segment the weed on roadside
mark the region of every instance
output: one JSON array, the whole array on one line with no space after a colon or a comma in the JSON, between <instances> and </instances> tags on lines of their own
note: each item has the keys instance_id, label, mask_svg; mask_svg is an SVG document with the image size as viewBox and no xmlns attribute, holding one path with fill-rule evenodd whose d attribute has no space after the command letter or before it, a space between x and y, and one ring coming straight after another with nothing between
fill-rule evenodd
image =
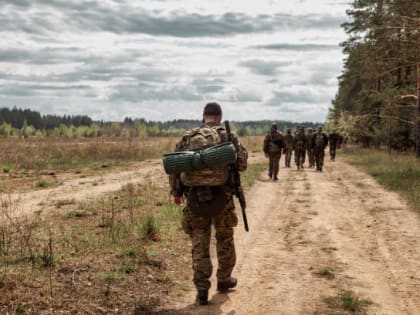
<instances>
[{"instance_id":1,"label":"weed on roadside","mask_svg":"<svg viewBox=\"0 0 420 315\"><path fill-rule=\"evenodd\" d=\"M333 310L340 311L340 310L345 311L351 312L353 314L366 314L366 310L369 305L373 304L372 300L367 299L363 299L358 296L352 291L343 291L337 295L324 298L324 301L329 308Z\"/></svg>"}]
</instances>

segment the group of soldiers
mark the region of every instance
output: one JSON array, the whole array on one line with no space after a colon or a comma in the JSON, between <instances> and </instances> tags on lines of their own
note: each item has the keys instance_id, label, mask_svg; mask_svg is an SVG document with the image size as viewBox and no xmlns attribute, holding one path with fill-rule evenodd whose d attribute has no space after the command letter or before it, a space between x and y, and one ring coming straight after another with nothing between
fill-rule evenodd
<instances>
[{"instance_id":1,"label":"group of soldiers","mask_svg":"<svg viewBox=\"0 0 420 315\"><path fill-rule=\"evenodd\" d=\"M336 151L340 147L342 142L342 137L334 130L328 135L322 131L322 127L318 127L315 133L312 128L308 128L306 133L304 127L298 127L293 135L290 127L285 135L278 130L277 124L273 123L270 130L267 134L264 140L263 150L267 158L269 158L269 169L268 176L275 181L278 180L279 164L282 153L285 154L285 167L291 167L291 160L293 152L296 166L298 170L303 169L307 154L309 162L309 168L316 167L317 171L322 172L324 161L325 148L329 145L330 149L330 157L331 161L335 161Z\"/></svg>"}]
</instances>

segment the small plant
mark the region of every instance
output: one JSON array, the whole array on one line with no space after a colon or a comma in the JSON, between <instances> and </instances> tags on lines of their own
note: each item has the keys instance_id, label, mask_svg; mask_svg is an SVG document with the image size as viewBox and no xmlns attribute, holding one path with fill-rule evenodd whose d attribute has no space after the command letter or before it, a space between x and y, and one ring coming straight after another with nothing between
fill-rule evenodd
<instances>
[{"instance_id":1,"label":"small plant","mask_svg":"<svg viewBox=\"0 0 420 315\"><path fill-rule=\"evenodd\" d=\"M344 291L336 296L327 297L323 300L328 306L329 308L334 309L339 309L352 312L364 312L365 308L374 303L368 299L362 299L357 296L351 291Z\"/></svg>"},{"instance_id":2,"label":"small plant","mask_svg":"<svg viewBox=\"0 0 420 315\"><path fill-rule=\"evenodd\" d=\"M334 274L332 269L328 267L324 267L319 270L320 271L315 272L315 274L321 277L329 279L333 279L334 278Z\"/></svg>"},{"instance_id":3,"label":"small plant","mask_svg":"<svg viewBox=\"0 0 420 315\"><path fill-rule=\"evenodd\" d=\"M104 281L109 283L123 280L127 280L128 278L126 274L124 274L113 272L109 272L107 273L103 273L99 275L99 278Z\"/></svg>"},{"instance_id":4,"label":"small plant","mask_svg":"<svg viewBox=\"0 0 420 315\"><path fill-rule=\"evenodd\" d=\"M37 187L43 188L47 188L49 185L49 183L45 180L44 179L40 179L37 184Z\"/></svg>"},{"instance_id":5,"label":"small plant","mask_svg":"<svg viewBox=\"0 0 420 315\"><path fill-rule=\"evenodd\" d=\"M131 265L125 262L122 262L122 263L119 268L119 272L123 274L128 274L126 275L133 273L134 271L134 267Z\"/></svg>"},{"instance_id":6,"label":"small plant","mask_svg":"<svg viewBox=\"0 0 420 315\"><path fill-rule=\"evenodd\" d=\"M141 230L143 238L155 241L159 241L159 227L153 215L146 215L143 219L142 223L141 224Z\"/></svg>"},{"instance_id":7,"label":"small plant","mask_svg":"<svg viewBox=\"0 0 420 315\"><path fill-rule=\"evenodd\" d=\"M76 210L72 210L67 213L67 217L72 218L79 218L87 216L85 215L87 214L81 211Z\"/></svg>"}]
</instances>

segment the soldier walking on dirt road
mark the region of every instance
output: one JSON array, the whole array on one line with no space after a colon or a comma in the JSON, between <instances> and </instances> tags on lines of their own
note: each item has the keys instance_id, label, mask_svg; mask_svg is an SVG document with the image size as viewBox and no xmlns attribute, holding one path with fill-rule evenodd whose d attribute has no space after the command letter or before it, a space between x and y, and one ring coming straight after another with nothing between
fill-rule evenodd
<instances>
[{"instance_id":1,"label":"soldier walking on dirt road","mask_svg":"<svg viewBox=\"0 0 420 315\"><path fill-rule=\"evenodd\" d=\"M340 133L339 135L335 129L329 134L328 141L329 139L330 159L331 161L335 161L336 151L338 149L340 149L341 145L341 139Z\"/></svg>"},{"instance_id":2,"label":"soldier walking on dirt road","mask_svg":"<svg viewBox=\"0 0 420 315\"><path fill-rule=\"evenodd\" d=\"M314 134L312 138L312 145L311 145L313 149L316 163L316 170L322 172L324 161L325 148L327 147L328 143L328 138L326 134L322 132L322 128L320 126L317 130L317 133Z\"/></svg>"},{"instance_id":3,"label":"soldier walking on dirt road","mask_svg":"<svg viewBox=\"0 0 420 315\"><path fill-rule=\"evenodd\" d=\"M303 168L303 164L305 159L306 141L306 137L304 133L304 129L303 127L299 127L296 133L295 133L293 145L294 150L295 154L295 162L298 170L304 169Z\"/></svg>"},{"instance_id":4,"label":"soldier walking on dirt road","mask_svg":"<svg viewBox=\"0 0 420 315\"><path fill-rule=\"evenodd\" d=\"M287 133L284 137L284 147L283 151L285 154L285 166L290 168L291 167L290 164L293 151L293 136L291 133L291 128L287 129Z\"/></svg>"},{"instance_id":5,"label":"soldier walking on dirt road","mask_svg":"<svg viewBox=\"0 0 420 315\"><path fill-rule=\"evenodd\" d=\"M265 156L269 158L269 170L268 175L270 179L277 181L278 179L279 166L282 150L284 143L283 136L277 129L277 124L273 123L270 132L268 132L264 140L263 149Z\"/></svg>"},{"instance_id":6,"label":"soldier walking on dirt road","mask_svg":"<svg viewBox=\"0 0 420 315\"><path fill-rule=\"evenodd\" d=\"M224 293L237 285L237 279L231 276L236 260L234 241L234 228L238 222L235 212L231 186L229 184L229 165L218 170L207 169L188 172L170 176L169 180L175 204L181 205L186 196L186 206L183 210L183 216L182 225L184 230L190 237L192 241L192 254L193 280L197 290L196 303L200 305L208 305L208 291L211 285L209 280L212 273L212 265L209 252L212 224L215 228L216 250L218 259L217 282L217 291ZM203 126L185 132L181 140L176 146L176 151L195 150L229 141L225 128L220 125L222 118L222 110L220 105L216 103L210 103L205 106L203 113ZM247 167L247 161L248 155L246 149L241 145L237 136L233 134L232 139L237 155L236 165L239 171L244 171Z\"/></svg>"},{"instance_id":7,"label":"soldier walking on dirt road","mask_svg":"<svg viewBox=\"0 0 420 315\"><path fill-rule=\"evenodd\" d=\"M307 140L306 147L309 163L309 167L312 168L315 166L315 161L314 154L312 146L313 128L308 128L306 139Z\"/></svg>"}]
</instances>

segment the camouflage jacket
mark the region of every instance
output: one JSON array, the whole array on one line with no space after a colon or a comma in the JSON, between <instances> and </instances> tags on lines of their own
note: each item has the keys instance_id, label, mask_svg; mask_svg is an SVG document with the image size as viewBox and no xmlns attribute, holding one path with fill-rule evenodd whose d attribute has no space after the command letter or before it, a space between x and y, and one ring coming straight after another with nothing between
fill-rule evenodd
<instances>
[{"instance_id":1,"label":"camouflage jacket","mask_svg":"<svg viewBox=\"0 0 420 315\"><path fill-rule=\"evenodd\" d=\"M298 132L297 132L294 137L293 146L294 149L305 149L306 147L306 138L305 134Z\"/></svg>"},{"instance_id":2,"label":"camouflage jacket","mask_svg":"<svg viewBox=\"0 0 420 315\"><path fill-rule=\"evenodd\" d=\"M239 171L245 171L247 167L248 152L244 146L240 142L238 138L235 133L232 133L233 143L235 147L237 154L237 160L236 164ZM171 195L176 196L182 196L188 191L188 187L182 185L179 174L175 175L169 175L169 182L171 190ZM188 150L187 144L190 136L197 129L192 129L184 133L181 140L177 143L175 148L175 152ZM216 129L219 135L222 142L228 142L228 138L227 133L224 127L215 123L211 122L203 125L199 128L206 126Z\"/></svg>"},{"instance_id":3,"label":"camouflage jacket","mask_svg":"<svg viewBox=\"0 0 420 315\"><path fill-rule=\"evenodd\" d=\"M312 147L312 138L314 133L308 133L306 136L306 149L311 149Z\"/></svg>"},{"instance_id":4,"label":"camouflage jacket","mask_svg":"<svg viewBox=\"0 0 420 315\"><path fill-rule=\"evenodd\" d=\"M264 140L263 150L265 154L277 152L281 152L281 150L284 146L284 143L283 134L278 131L272 131L268 132Z\"/></svg>"},{"instance_id":5,"label":"camouflage jacket","mask_svg":"<svg viewBox=\"0 0 420 315\"><path fill-rule=\"evenodd\" d=\"M290 134L286 134L284 137L284 145L285 149L293 149L293 140L294 140L292 135Z\"/></svg>"},{"instance_id":6,"label":"camouflage jacket","mask_svg":"<svg viewBox=\"0 0 420 315\"><path fill-rule=\"evenodd\" d=\"M341 138L339 134L335 132L331 132L333 133L330 133L328 138L330 145L334 147L338 145L341 145Z\"/></svg>"},{"instance_id":7,"label":"camouflage jacket","mask_svg":"<svg viewBox=\"0 0 420 315\"><path fill-rule=\"evenodd\" d=\"M321 149L325 149L327 147L328 143L328 138L326 134L325 133L317 134L319 133L314 133L312 138L312 142L311 147L314 148L319 148L319 146L317 144L317 139L318 135L322 137L322 145Z\"/></svg>"}]
</instances>

